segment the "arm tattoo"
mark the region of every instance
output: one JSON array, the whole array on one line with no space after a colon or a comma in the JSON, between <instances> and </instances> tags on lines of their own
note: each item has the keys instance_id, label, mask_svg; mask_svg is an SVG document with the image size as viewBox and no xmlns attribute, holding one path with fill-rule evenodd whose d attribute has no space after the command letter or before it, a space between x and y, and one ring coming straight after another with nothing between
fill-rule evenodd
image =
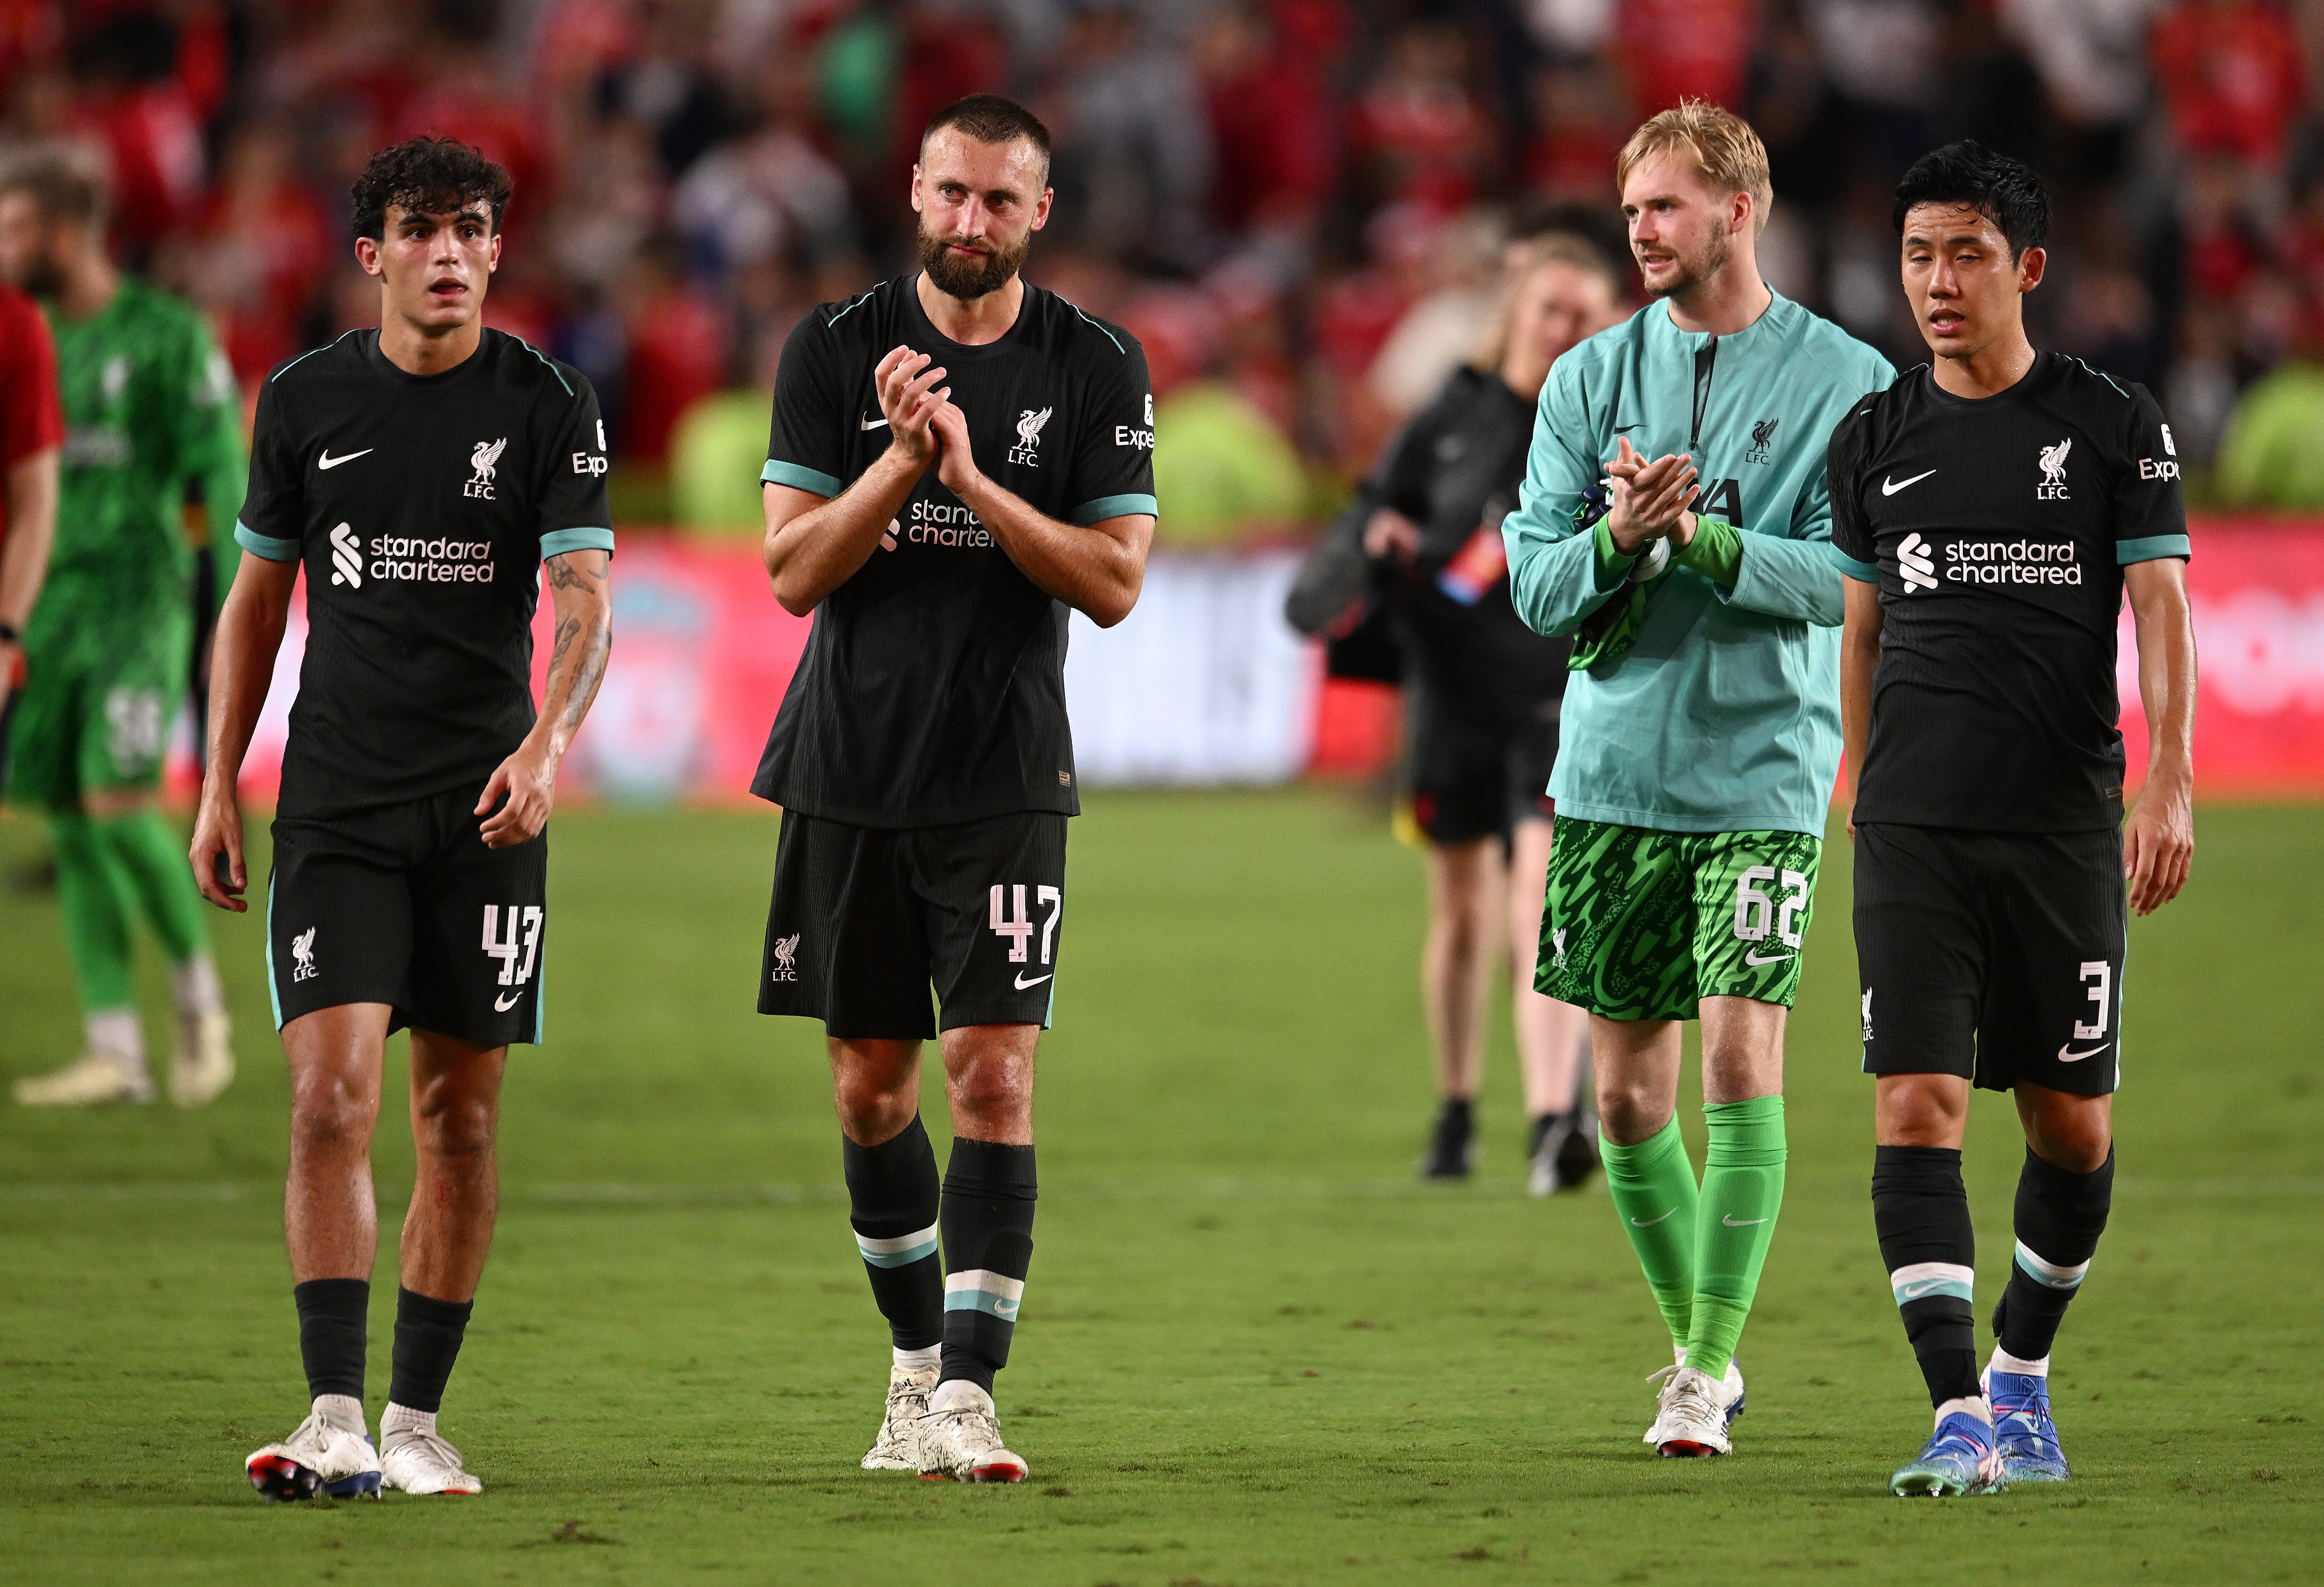
<instances>
[{"instance_id":1,"label":"arm tattoo","mask_svg":"<svg viewBox=\"0 0 2324 1587\"><path fill-rule=\"evenodd\" d=\"M602 617L590 629L567 703L563 724L568 732L576 731L588 710L602 680L610 650L610 623ZM560 650L569 641L572 634L579 632L578 619L565 624L559 638Z\"/></svg>"},{"instance_id":2,"label":"arm tattoo","mask_svg":"<svg viewBox=\"0 0 2324 1587\"><path fill-rule=\"evenodd\" d=\"M594 589L604 583L604 578L595 569L575 556L562 553L549 558L545 565L552 589Z\"/></svg>"}]
</instances>

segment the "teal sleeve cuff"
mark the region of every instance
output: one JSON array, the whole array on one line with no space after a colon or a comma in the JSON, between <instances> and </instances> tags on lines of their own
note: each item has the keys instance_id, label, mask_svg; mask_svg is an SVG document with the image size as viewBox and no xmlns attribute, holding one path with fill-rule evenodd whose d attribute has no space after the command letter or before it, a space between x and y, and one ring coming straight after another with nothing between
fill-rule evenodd
<instances>
[{"instance_id":1,"label":"teal sleeve cuff","mask_svg":"<svg viewBox=\"0 0 2324 1587\"><path fill-rule=\"evenodd\" d=\"M1743 551L1741 533L1725 520L1698 514L1695 534L1673 559L1713 581L1724 592L1731 593L1738 580Z\"/></svg>"},{"instance_id":2,"label":"teal sleeve cuff","mask_svg":"<svg viewBox=\"0 0 2324 1587\"><path fill-rule=\"evenodd\" d=\"M770 458L762 467L761 483L772 483L813 493L829 499L841 494L844 485L836 477L802 466Z\"/></svg>"},{"instance_id":3,"label":"teal sleeve cuff","mask_svg":"<svg viewBox=\"0 0 2324 1587\"><path fill-rule=\"evenodd\" d=\"M1158 517L1158 502L1153 494L1126 494L1095 499L1074 509L1070 521L1080 526L1088 526L1107 519L1133 514L1143 514Z\"/></svg>"},{"instance_id":4,"label":"teal sleeve cuff","mask_svg":"<svg viewBox=\"0 0 2324 1587\"><path fill-rule=\"evenodd\" d=\"M262 558L277 562L290 562L300 560L300 547L298 541L260 535L237 521L234 535L235 540L243 549Z\"/></svg>"},{"instance_id":5,"label":"teal sleeve cuff","mask_svg":"<svg viewBox=\"0 0 2324 1587\"><path fill-rule=\"evenodd\" d=\"M1876 564L1858 560L1840 549L1836 544L1826 540L1825 545L1827 557L1843 576L1866 583L1877 584L1880 577L1879 569Z\"/></svg>"},{"instance_id":6,"label":"teal sleeve cuff","mask_svg":"<svg viewBox=\"0 0 2324 1587\"><path fill-rule=\"evenodd\" d=\"M1622 554L1612 540L1605 521L1602 517L1592 530L1595 555L1593 560L1594 583L1598 593L1609 592L1619 587L1637 560L1637 556Z\"/></svg>"},{"instance_id":7,"label":"teal sleeve cuff","mask_svg":"<svg viewBox=\"0 0 2324 1587\"><path fill-rule=\"evenodd\" d=\"M2117 566L2126 566L2146 560L2172 558L2191 558L2191 540L2189 535L2181 533L2151 537L2117 542L2116 548Z\"/></svg>"},{"instance_id":8,"label":"teal sleeve cuff","mask_svg":"<svg viewBox=\"0 0 2324 1587\"><path fill-rule=\"evenodd\" d=\"M601 549L612 554L615 548L615 539L613 530L605 527L580 527L552 531L540 535L540 557L544 561L554 556L578 549Z\"/></svg>"}]
</instances>

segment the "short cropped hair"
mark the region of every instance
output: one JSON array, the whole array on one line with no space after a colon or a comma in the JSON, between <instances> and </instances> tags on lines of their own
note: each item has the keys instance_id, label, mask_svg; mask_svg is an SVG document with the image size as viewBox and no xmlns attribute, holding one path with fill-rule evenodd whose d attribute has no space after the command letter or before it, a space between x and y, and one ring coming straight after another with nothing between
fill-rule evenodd
<instances>
[{"instance_id":1,"label":"short cropped hair","mask_svg":"<svg viewBox=\"0 0 2324 1587\"><path fill-rule=\"evenodd\" d=\"M512 190L510 173L477 149L445 136L422 135L375 152L353 187L352 230L355 236L383 241L387 209L399 206L410 214L457 213L480 201L488 208L493 233L500 233Z\"/></svg>"},{"instance_id":2,"label":"short cropped hair","mask_svg":"<svg viewBox=\"0 0 2324 1587\"><path fill-rule=\"evenodd\" d=\"M23 192L32 197L44 224L69 223L93 229L103 226L109 216L110 199L107 174L102 159L92 151L70 145L51 143L33 146L10 161L0 171L0 193Z\"/></svg>"},{"instance_id":3,"label":"short cropped hair","mask_svg":"<svg viewBox=\"0 0 2324 1587\"><path fill-rule=\"evenodd\" d=\"M1021 140L1031 142L1039 152L1045 181L1050 162L1052 145L1050 132L1037 115L1019 103L1001 95L981 93L962 97L935 113L923 130L921 146L937 132L950 128L976 142L1002 146Z\"/></svg>"},{"instance_id":4,"label":"short cropped hair","mask_svg":"<svg viewBox=\"0 0 2324 1587\"><path fill-rule=\"evenodd\" d=\"M1616 171L1618 191L1638 164L1655 155L1683 150L1713 187L1725 193L1748 192L1754 200L1754 235L1765 229L1772 208L1772 190L1767 153L1759 136L1739 115L1702 99L1684 98L1676 106L1654 115L1637 129L1618 157Z\"/></svg>"},{"instance_id":5,"label":"short cropped hair","mask_svg":"<svg viewBox=\"0 0 2324 1587\"><path fill-rule=\"evenodd\" d=\"M1931 152L1912 165L1897 189L1891 220L1901 237L1910 209L1925 203L1967 206L1983 215L2001 231L2009 246L2013 263L2028 248L2043 245L2050 219L2050 202L2043 180L2030 166L1969 140L1960 140Z\"/></svg>"}]
</instances>

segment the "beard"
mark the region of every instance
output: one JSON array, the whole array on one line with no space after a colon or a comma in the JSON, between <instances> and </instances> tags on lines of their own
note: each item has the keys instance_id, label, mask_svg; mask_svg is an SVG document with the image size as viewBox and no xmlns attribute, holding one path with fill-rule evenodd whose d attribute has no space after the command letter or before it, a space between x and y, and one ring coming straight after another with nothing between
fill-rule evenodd
<instances>
[{"instance_id":1,"label":"beard","mask_svg":"<svg viewBox=\"0 0 2324 1587\"><path fill-rule=\"evenodd\" d=\"M25 261L20 279L12 283L29 295L40 298L53 298L61 292L65 283L64 273L53 256L46 248L42 248Z\"/></svg>"},{"instance_id":2,"label":"beard","mask_svg":"<svg viewBox=\"0 0 2324 1587\"><path fill-rule=\"evenodd\" d=\"M1658 299L1677 296L1691 291L1716 275L1729 262L1732 254L1732 242L1723 231L1715 235L1694 254L1679 254L1674 256L1674 273L1659 285L1646 282L1645 289L1650 297Z\"/></svg>"},{"instance_id":3,"label":"beard","mask_svg":"<svg viewBox=\"0 0 2324 1587\"><path fill-rule=\"evenodd\" d=\"M973 300L1002 288L1020 270L1030 250L1029 232L1011 248L993 249L987 245L933 235L923 227L918 234L918 254L923 269L938 290L959 300ZM955 245L977 248L976 256L966 260L951 251Z\"/></svg>"}]
</instances>

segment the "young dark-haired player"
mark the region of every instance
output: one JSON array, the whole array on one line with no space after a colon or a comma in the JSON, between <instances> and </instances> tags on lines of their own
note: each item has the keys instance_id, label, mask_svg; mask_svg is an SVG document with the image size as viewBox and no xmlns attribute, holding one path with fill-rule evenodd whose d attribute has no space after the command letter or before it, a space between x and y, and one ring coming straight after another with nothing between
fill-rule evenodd
<instances>
[{"instance_id":1,"label":"young dark-haired player","mask_svg":"<svg viewBox=\"0 0 2324 1587\"><path fill-rule=\"evenodd\" d=\"M826 1031L854 1233L895 1348L885 1420L863 1466L975 1481L1021 1481L1027 1464L1001 1444L991 1389L1006 1360L1029 1260L1036 1188L1030 1111L1037 1038L1048 1022L1061 953L1066 818L1078 811L1063 678L1069 606L1111 626L1132 608L1154 528L1151 400L1143 351L1126 333L1022 281L1019 268L1050 208L1047 131L1010 100L977 95L938 112L925 131L912 184L922 270L810 314L790 337L779 367L765 480L765 563L785 609L818 614L752 789L785 807L759 993L761 1011L821 1019ZM929 1006L931 980L941 1005L941 1047L955 1140L943 1185L917 1105L921 1045L939 1032Z\"/></svg>"},{"instance_id":2,"label":"young dark-haired player","mask_svg":"<svg viewBox=\"0 0 2324 1587\"><path fill-rule=\"evenodd\" d=\"M451 140L420 138L376 153L353 192L356 258L381 282L382 324L281 364L261 388L248 498L235 534L244 554L217 632L211 700L209 762L190 859L205 894L224 909L245 909L236 777L266 693L293 583L305 567L309 639L284 759L267 904L270 983L291 1077L292 1117L286 1222L312 1414L290 1436L248 1457L250 1480L271 1499L364 1492L476 1493L483 1488L435 1426L492 1236L496 1207L495 1127L507 1046L541 1040L548 822L558 765L593 699L610 649L609 525L598 404L583 376L480 321L511 189L505 171ZM374 1455L363 1406L368 1292L377 1236L369 1159L388 1034L410 1027L416 1180L401 1240L391 1393ZM530 623L544 573L557 619L544 699L536 719L530 693Z\"/></svg>"},{"instance_id":3,"label":"young dark-haired player","mask_svg":"<svg viewBox=\"0 0 2324 1587\"><path fill-rule=\"evenodd\" d=\"M2069 1475L2046 1396L2051 1346L2107 1220L2114 1171L2110 1099L2116 1087L2127 909L2148 913L2178 894L2190 859L2194 651L2182 563L2190 555L2173 438L2152 397L2067 356L2034 351L2023 328L2023 297L2043 279L2048 198L2032 170L1968 142L1929 153L1908 172L1895 199L1904 288L1934 358L1846 418L1831 438L1832 552L1847 577L1841 685L1849 766L1859 770L1852 819L1865 1069L1877 1077L1874 1211L1884 1266L1936 1409L1934 1436L1891 1481L1898 1495L1954 1495ZM1981 1383L1973 1350L1973 1232L1960 1165L1971 1085L2013 1093L2028 1146L2015 1203L2015 1261L1994 1316L1996 1349ZM2125 822L2116 668L2116 614L2128 588L2152 748L2144 789Z\"/></svg>"},{"instance_id":4,"label":"young dark-haired player","mask_svg":"<svg viewBox=\"0 0 2324 1587\"><path fill-rule=\"evenodd\" d=\"M180 839L156 804L169 730L187 685L194 642L195 555L181 512L192 497L219 523L240 501L244 473L235 383L204 320L190 304L120 272L106 253L107 193L102 168L67 150L34 149L0 174L0 272L45 301L55 342L54 377L67 423L55 499L56 534L39 601L23 622L24 689L14 710L7 798L46 815L54 836L60 910L85 1020L86 1047L71 1064L14 1084L20 1104L46 1106L149 1103L154 1094L133 990L133 918L142 913L169 963L177 1016L167 1089L181 1107L208 1103L235 1075L229 1020L198 893L180 864Z\"/></svg>"}]
</instances>

